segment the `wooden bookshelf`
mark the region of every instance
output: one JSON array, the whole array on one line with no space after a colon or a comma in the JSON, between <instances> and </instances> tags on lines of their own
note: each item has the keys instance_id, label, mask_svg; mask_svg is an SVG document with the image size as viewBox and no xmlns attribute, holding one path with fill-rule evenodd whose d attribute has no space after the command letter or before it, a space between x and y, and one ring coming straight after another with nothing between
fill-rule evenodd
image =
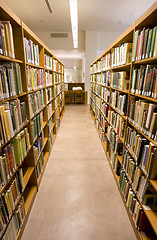
<instances>
[{"instance_id":1,"label":"wooden bookshelf","mask_svg":"<svg viewBox=\"0 0 157 240\"><path fill-rule=\"evenodd\" d=\"M11 183L15 178L17 172L22 169L24 186L23 191L19 196L14 207L14 209L11 216L14 216L16 210L15 210L22 198L24 199L24 206L26 213L22 223L22 227L18 231L16 240L20 240L30 213L31 209L46 167L50 154L64 111L64 65L38 37L10 10L4 2L0 0L0 21L10 21L13 33L13 41L15 56L15 58L4 55L0 55L0 64L18 64L21 71L21 82L23 91L18 94L10 95L10 91L7 98L6 96L0 101L1 105L19 98L20 102L25 102L27 120L21 126L11 137L9 141L6 141L0 145L0 150L11 144L18 135L26 128L28 132L31 147L27 146L27 154L16 167L14 172L10 176L6 183L0 188L0 196L7 190ZM37 94L42 91L40 97L43 104L41 108L37 107L35 114L31 117L31 106L29 100L29 94ZM28 50L25 46L25 38L34 44L33 49L35 44L38 49L38 53L34 53L34 63L27 62L26 55ZM41 70L41 83L38 83L34 77L32 84L37 84L37 86L33 88L28 88L30 83L28 78L27 71L29 67L33 72ZM31 124L39 115L39 121L43 122L39 129L39 136L33 139L33 129ZM42 147L36 163L36 161L34 154L35 141L41 141L39 138L43 137ZM39 178L37 180L37 163L42 155L43 157L44 164L41 170ZM47 87L52 89L52 98L47 103L46 92ZM51 81L49 85L46 86L46 72L49 72ZM51 134L48 133L48 120L52 120L52 125ZM49 119L48 116L48 104L52 103L52 110ZM56 74L57 81L56 83L57 89L55 93L54 80L54 73ZM10 218L3 233L4 237L6 233L11 220ZM50 67L45 64L45 54L48 56ZM56 66L56 70L54 71L54 59ZM38 64L36 64L37 60L38 57ZM20 113L22 118L24 116ZM33 89L35 90L28 90Z\"/></svg>"},{"instance_id":2,"label":"wooden bookshelf","mask_svg":"<svg viewBox=\"0 0 157 240\"><path fill-rule=\"evenodd\" d=\"M123 44L132 43L132 48L133 48L135 32L140 29L141 33L144 27L152 29L156 26L157 10L157 2L156 2L128 29L97 58L91 65L90 77L91 81L90 102L90 111L103 146L105 154L109 162L111 169L124 204L133 228L136 235L137 239L142 240L152 240L157 239L157 209L146 210L137 192L133 190L133 183L130 178L126 170L123 165L124 151L126 148L128 155L136 165L141 171L143 176L147 179L147 181L153 188L157 195L157 179L149 179L141 165L137 165L137 160L133 151L128 146L126 141L127 139L127 131L128 127L136 131L141 137L145 139L150 143L157 147L157 142L150 137L148 133L142 131L140 127L129 118L129 105L127 101L126 106L126 115L122 114L118 109L112 106L111 101L111 93L117 90L117 94L123 95L126 94L126 98L128 99L132 97L136 100L139 100L150 103L155 104L157 103L157 99L153 97L149 97L152 95L138 94L132 92L131 84L133 73L133 68L138 68L148 65L157 65L157 57L152 57L139 60L132 61L133 51L131 54L131 61L129 62L122 63L119 61L121 65L116 65L115 56L116 48L122 48ZM132 214L130 212L130 204L128 209L126 202L122 191L120 187L120 177L123 170L125 174L124 175L130 185L129 189L132 189L135 196L136 200L142 207L143 211L146 215L147 219L151 226L149 231L138 231L135 225ZM125 123L124 130L124 138L122 138L117 134L116 130L109 121L108 117L105 113L106 106L109 109L106 111L113 111L120 116L121 116ZM112 73L113 73L123 71L129 72L130 76L128 81L129 83L129 90L122 90L116 87L112 87ZM123 153L121 157L116 153L115 153L110 140L107 131L111 127L113 132L119 139L123 144ZM108 89L110 93L109 98L109 102L105 102L106 96L103 87L104 88ZM107 74L104 79L102 74L108 72L106 71L110 71L110 77L108 81ZM107 57L109 57L110 66L106 66ZM112 161L118 161L117 169ZM105 129L103 129L103 123L108 123L105 125ZM120 167L120 173L119 170L119 165Z\"/></svg>"}]
</instances>

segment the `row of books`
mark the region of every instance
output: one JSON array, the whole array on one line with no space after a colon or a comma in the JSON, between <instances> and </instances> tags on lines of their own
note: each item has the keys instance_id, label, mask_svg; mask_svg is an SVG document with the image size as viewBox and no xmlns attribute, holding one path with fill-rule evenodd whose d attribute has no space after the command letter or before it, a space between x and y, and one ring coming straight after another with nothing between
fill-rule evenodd
<instances>
[{"instance_id":1,"label":"row of books","mask_svg":"<svg viewBox=\"0 0 157 240\"><path fill-rule=\"evenodd\" d=\"M111 68L111 54L110 53L106 54L106 55L102 57L102 70L104 71L110 68Z\"/></svg>"},{"instance_id":2,"label":"row of books","mask_svg":"<svg viewBox=\"0 0 157 240\"><path fill-rule=\"evenodd\" d=\"M33 146L33 150L35 162L37 162L41 153L43 149L44 143L44 132L42 131L40 135L36 141L34 142Z\"/></svg>"},{"instance_id":3,"label":"row of books","mask_svg":"<svg viewBox=\"0 0 157 240\"><path fill-rule=\"evenodd\" d=\"M142 169L146 176L147 176L151 179L156 179L157 175L157 149L154 144L153 145L150 141L149 144L144 145L142 153L141 162L140 160L140 165Z\"/></svg>"},{"instance_id":4,"label":"row of books","mask_svg":"<svg viewBox=\"0 0 157 240\"><path fill-rule=\"evenodd\" d=\"M137 100L136 102L135 98L129 98L129 105L130 107L128 109L128 118L134 125L148 136L156 141L157 141L157 123L156 125L157 119L157 104L148 103L148 102L141 100Z\"/></svg>"},{"instance_id":5,"label":"row of books","mask_svg":"<svg viewBox=\"0 0 157 240\"><path fill-rule=\"evenodd\" d=\"M129 151L125 148L124 148L122 161L122 165L125 171L125 173L127 176L127 177L132 184L134 181L135 174L135 170L137 166L136 163L132 157L129 153Z\"/></svg>"},{"instance_id":6,"label":"row of books","mask_svg":"<svg viewBox=\"0 0 157 240\"><path fill-rule=\"evenodd\" d=\"M96 82L97 80L97 74L93 74L91 80L92 82Z\"/></svg>"},{"instance_id":7,"label":"row of books","mask_svg":"<svg viewBox=\"0 0 157 240\"><path fill-rule=\"evenodd\" d=\"M53 59L53 67L54 71L57 71L58 70L57 63L58 61L55 59Z\"/></svg>"},{"instance_id":8,"label":"row of books","mask_svg":"<svg viewBox=\"0 0 157 240\"><path fill-rule=\"evenodd\" d=\"M48 122L48 134L49 136L52 130L53 122L53 117L51 117Z\"/></svg>"},{"instance_id":9,"label":"row of books","mask_svg":"<svg viewBox=\"0 0 157 240\"><path fill-rule=\"evenodd\" d=\"M62 64L59 62L58 63L58 71L61 73L63 73L64 68Z\"/></svg>"},{"instance_id":10,"label":"row of books","mask_svg":"<svg viewBox=\"0 0 157 240\"><path fill-rule=\"evenodd\" d=\"M12 26L9 21L0 21L0 54L6 56L6 57L15 58L14 44L13 35L13 31Z\"/></svg>"},{"instance_id":11,"label":"row of books","mask_svg":"<svg viewBox=\"0 0 157 240\"><path fill-rule=\"evenodd\" d=\"M125 115L126 115L127 111L127 104L128 98L127 94L121 94L121 93L117 91L115 91L111 92L111 94L110 105L122 114Z\"/></svg>"},{"instance_id":12,"label":"row of books","mask_svg":"<svg viewBox=\"0 0 157 240\"><path fill-rule=\"evenodd\" d=\"M21 68L19 64L17 63L4 63L0 65L0 100L1 100L18 95L22 93L23 92L21 74Z\"/></svg>"},{"instance_id":13,"label":"row of books","mask_svg":"<svg viewBox=\"0 0 157 240\"><path fill-rule=\"evenodd\" d=\"M110 160L113 170L118 177L120 174L121 166L118 160L118 157L117 156L111 147L109 145L108 150L108 156Z\"/></svg>"},{"instance_id":14,"label":"row of books","mask_svg":"<svg viewBox=\"0 0 157 240\"><path fill-rule=\"evenodd\" d=\"M132 57L132 43L124 43L122 44L117 47L113 49L112 58L112 67L115 67L129 63L131 63Z\"/></svg>"},{"instance_id":15,"label":"row of books","mask_svg":"<svg viewBox=\"0 0 157 240\"><path fill-rule=\"evenodd\" d=\"M53 106L53 102L51 101L47 106L47 118L49 119L51 116L54 110Z\"/></svg>"},{"instance_id":16,"label":"row of books","mask_svg":"<svg viewBox=\"0 0 157 240\"><path fill-rule=\"evenodd\" d=\"M137 164L139 164L141 158L144 145L147 143L147 139L145 139L142 135L138 134L138 132L134 129L128 126L127 128L125 142L128 147L132 153L132 156L133 154L135 161L136 159Z\"/></svg>"},{"instance_id":17,"label":"row of books","mask_svg":"<svg viewBox=\"0 0 157 240\"><path fill-rule=\"evenodd\" d=\"M112 82L111 87L117 88L123 90L129 90L129 86L130 76L129 72L123 71L119 72L113 72L112 75Z\"/></svg>"},{"instance_id":18,"label":"row of books","mask_svg":"<svg viewBox=\"0 0 157 240\"><path fill-rule=\"evenodd\" d=\"M39 112L44 106L44 95L43 88L42 90L32 93L28 95L28 100L29 104L30 114L31 118Z\"/></svg>"},{"instance_id":19,"label":"row of books","mask_svg":"<svg viewBox=\"0 0 157 240\"><path fill-rule=\"evenodd\" d=\"M103 102L102 101L101 108L101 109L103 113L106 118L108 117L109 105L107 103Z\"/></svg>"},{"instance_id":20,"label":"row of books","mask_svg":"<svg viewBox=\"0 0 157 240\"><path fill-rule=\"evenodd\" d=\"M55 99L55 107L59 105L61 102L61 98L62 100L61 95L60 93Z\"/></svg>"},{"instance_id":21,"label":"row of books","mask_svg":"<svg viewBox=\"0 0 157 240\"><path fill-rule=\"evenodd\" d=\"M61 83L62 81L63 76L60 72L58 75L58 83Z\"/></svg>"},{"instance_id":22,"label":"row of books","mask_svg":"<svg viewBox=\"0 0 157 240\"><path fill-rule=\"evenodd\" d=\"M16 169L16 167L20 165L25 157L26 157L28 150L29 152L30 146L30 140L28 130L27 128L23 128L25 129L23 130L14 137L11 141L11 142L1 149L0 162L0 189L8 182L14 173Z\"/></svg>"},{"instance_id":23,"label":"row of books","mask_svg":"<svg viewBox=\"0 0 157 240\"><path fill-rule=\"evenodd\" d=\"M108 122L104 116L102 115L104 114L101 114L100 121L102 128L102 130L105 132L103 133L107 133Z\"/></svg>"},{"instance_id":24,"label":"row of books","mask_svg":"<svg viewBox=\"0 0 157 240\"><path fill-rule=\"evenodd\" d=\"M51 149L52 146L54 142L54 135L53 131L51 131L48 138L49 149Z\"/></svg>"},{"instance_id":25,"label":"row of books","mask_svg":"<svg viewBox=\"0 0 157 240\"><path fill-rule=\"evenodd\" d=\"M11 219L4 235L3 236L3 240L15 240L17 236L18 232L20 229L22 225L23 221L25 217L25 212L24 199L22 196L21 199L16 209L15 210L13 215ZM2 232L6 229L4 228L5 224L3 222L1 226Z\"/></svg>"},{"instance_id":26,"label":"row of books","mask_svg":"<svg viewBox=\"0 0 157 240\"><path fill-rule=\"evenodd\" d=\"M9 221L15 209L15 208L20 196L25 188L23 180L23 173L21 168L16 171L16 173L15 178L11 180L10 184L6 190L1 194L0 199L0 206L1 204L0 213L1 211L0 218L0 222L4 223L4 225L2 223L2 226L5 226ZM1 233L3 233L2 231Z\"/></svg>"},{"instance_id":27,"label":"row of books","mask_svg":"<svg viewBox=\"0 0 157 240\"><path fill-rule=\"evenodd\" d=\"M46 71L45 74L45 82L46 86L48 86L52 85L53 81L52 83L52 74L48 71Z\"/></svg>"},{"instance_id":28,"label":"row of books","mask_svg":"<svg viewBox=\"0 0 157 240\"><path fill-rule=\"evenodd\" d=\"M36 139L37 138L40 136L40 133L43 126L43 111L41 111L38 115L37 114L31 122L32 137L33 141L33 143Z\"/></svg>"},{"instance_id":29,"label":"row of books","mask_svg":"<svg viewBox=\"0 0 157 240\"><path fill-rule=\"evenodd\" d=\"M56 122L56 130L58 130L60 126L60 113L58 113L59 111L59 107L57 112L55 112Z\"/></svg>"},{"instance_id":30,"label":"row of books","mask_svg":"<svg viewBox=\"0 0 157 240\"><path fill-rule=\"evenodd\" d=\"M26 71L27 81L28 91L36 90L37 89L44 87L45 83L44 85L44 70L42 69L34 68L27 65L26 67Z\"/></svg>"},{"instance_id":31,"label":"row of books","mask_svg":"<svg viewBox=\"0 0 157 240\"><path fill-rule=\"evenodd\" d=\"M52 57L46 54L44 54L45 66L45 68L50 69L50 70L53 69L52 62Z\"/></svg>"},{"instance_id":32,"label":"row of books","mask_svg":"<svg viewBox=\"0 0 157 240\"><path fill-rule=\"evenodd\" d=\"M121 173L120 182L119 181L122 190L123 189L125 185L124 179L126 179L128 183L129 181L131 188L132 186L132 194L137 195L143 205L145 205L148 207L144 207L148 210L156 210L157 208L156 202L157 196L157 194L155 190L141 170L138 166L135 166L133 170L131 169L129 169L130 172L131 170L133 175L133 179L131 182L126 171L124 170L126 169L122 169ZM131 164L131 161L128 161L128 165Z\"/></svg>"},{"instance_id":33,"label":"row of books","mask_svg":"<svg viewBox=\"0 0 157 240\"><path fill-rule=\"evenodd\" d=\"M16 133L25 125L27 121L26 110L25 102L20 102L20 100L19 99L15 99L9 102L4 102L0 107L0 145L2 145L12 138L15 134Z\"/></svg>"},{"instance_id":34,"label":"row of books","mask_svg":"<svg viewBox=\"0 0 157 240\"><path fill-rule=\"evenodd\" d=\"M143 59L157 56L157 28L156 26L153 28L147 28L145 27L141 30L136 30L135 33L134 37L133 52L132 61L138 61Z\"/></svg>"},{"instance_id":35,"label":"row of books","mask_svg":"<svg viewBox=\"0 0 157 240\"><path fill-rule=\"evenodd\" d=\"M102 98L105 102L109 102L110 92L109 90L104 87L100 85L93 84L92 88L93 92L94 92Z\"/></svg>"},{"instance_id":36,"label":"row of books","mask_svg":"<svg viewBox=\"0 0 157 240\"><path fill-rule=\"evenodd\" d=\"M26 62L30 64L38 65L39 67L39 47L36 43L35 45L32 40L28 40L25 36L24 38L24 42L25 52Z\"/></svg>"},{"instance_id":37,"label":"row of books","mask_svg":"<svg viewBox=\"0 0 157 240\"><path fill-rule=\"evenodd\" d=\"M37 178L38 180L40 176L43 168L44 166L44 152L42 152L36 164L36 170Z\"/></svg>"},{"instance_id":38,"label":"row of books","mask_svg":"<svg viewBox=\"0 0 157 240\"><path fill-rule=\"evenodd\" d=\"M101 58L102 59L96 62L98 63L93 64L93 65L90 69L90 74L94 73L98 73L99 72L109 70L107 69L111 68L111 54L109 53L107 54Z\"/></svg>"},{"instance_id":39,"label":"row of books","mask_svg":"<svg viewBox=\"0 0 157 240\"><path fill-rule=\"evenodd\" d=\"M108 113L108 121L112 126L118 135L122 138L124 138L124 134L125 130L126 122L119 114L113 111L109 110Z\"/></svg>"},{"instance_id":40,"label":"row of books","mask_svg":"<svg viewBox=\"0 0 157 240\"><path fill-rule=\"evenodd\" d=\"M110 86L111 78L111 71L110 70L93 76L97 76L95 78L95 82L97 82L103 85L104 86Z\"/></svg>"},{"instance_id":41,"label":"row of books","mask_svg":"<svg viewBox=\"0 0 157 240\"><path fill-rule=\"evenodd\" d=\"M130 92L133 93L138 94L149 97L157 98L157 67L153 65L141 65L139 68L135 67L134 66L132 72L131 87Z\"/></svg>"},{"instance_id":42,"label":"row of books","mask_svg":"<svg viewBox=\"0 0 157 240\"><path fill-rule=\"evenodd\" d=\"M123 144L119 138L119 137L115 132L111 126L108 126L107 131L107 137L109 141L114 152L120 156L122 155L123 149Z\"/></svg>"},{"instance_id":43,"label":"row of books","mask_svg":"<svg viewBox=\"0 0 157 240\"><path fill-rule=\"evenodd\" d=\"M58 84L58 75L55 71L54 74L54 84Z\"/></svg>"},{"instance_id":44,"label":"row of books","mask_svg":"<svg viewBox=\"0 0 157 240\"><path fill-rule=\"evenodd\" d=\"M151 179L155 179L157 176L157 167L156 169L157 161L157 150L154 144L150 142L139 134L134 130L132 128L128 127L127 130L126 143L132 154L138 165L140 165L143 170L144 173Z\"/></svg>"},{"instance_id":45,"label":"row of books","mask_svg":"<svg viewBox=\"0 0 157 240\"><path fill-rule=\"evenodd\" d=\"M54 85L54 95L55 97L60 93L62 89L62 85Z\"/></svg>"},{"instance_id":46,"label":"row of books","mask_svg":"<svg viewBox=\"0 0 157 240\"><path fill-rule=\"evenodd\" d=\"M141 205L136 197L135 193L134 193L128 180L127 181L127 176L125 175L125 171L122 169L119 182L119 186L121 190L123 195L126 202L126 205L129 210L129 211L133 218L133 220L138 231L150 232L152 228L145 214Z\"/></svg>"},{"instance_id":47,"label":"row of books","mask_svg":"<svg viewBox=\"0 0 157 240\"><path fill-rule=\"evenodd\" d=\"M53 88L51 87L47 88L46 89L46 103L49 103L53 98Z\"/></svg>"}]
</instances>

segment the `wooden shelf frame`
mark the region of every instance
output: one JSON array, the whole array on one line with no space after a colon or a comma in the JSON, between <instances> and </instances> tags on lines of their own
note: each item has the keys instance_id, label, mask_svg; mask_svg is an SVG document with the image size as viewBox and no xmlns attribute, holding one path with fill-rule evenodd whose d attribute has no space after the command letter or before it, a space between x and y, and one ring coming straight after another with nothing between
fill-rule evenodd
<instances>
[{"instance_id":1,"label":"wooden shelf frame","mask_svg":"<svg viewBox=\"0 0 157 240\"><path fill-rule=\"evenodd\" d=\"M157 2L155 2L132 26L128 29L113 43L90 65L91 67L99 61L106 55L110 52L112 54L114 48L119 46L121 44L129 42L133 42L135 30L142 30L144 26L152 28L156 26L155 18L157 20ZM97 82L97 75L102 73L104 69L98 70L100 71L90 73L91 77L91 82L90 80L91 86L91 98L90 96L91 102L90 111L93 119L97 124L99 129L97 129L100 139L101 129L103 129L100 122L99 117L96 116L96 108L98 108L106 119L108 123L113 129L116 132L115 130L101 110L99 106L95 103L97 97L101 101L103 101L101 97L96 92L96 85L99 85L103 87L103 83ZM147 211L139 200L140 203L143 208L146 215L151 225L155 235L148 236L147 234L140 232L135 228L133 219L129 211L126 207L130 220L136 235L138 239L145 240L151 240L156 239L157 235L157 211ZM145 59L139 61L131 62L131 63L110 68L111 72L111 79L112 79L112 72L127 71L127 69L130 73L130 82L131 84L132 72L133 67L137 67L140 65L145 65L149 64L153 65L157 65L157 57L153 57ZM123 116L118 110L111 106L109 101L109 110L112 110L118 113L126 122L125 132L124 137L123 144L123 148L125 147L129 153L136 162L134 155L128 147L125 142L127 126L131 126L132 130L133 128L150 142L154 144L157 148L157 142L152 139L144 133L128 119L127 115ZM130 86L128 91L122 90L111 86L107 88L110 90L110 97L111 95L111 91L115 90L123 94L126 93L129 97L133 96L138 99L145 100L151 103L157 103L157 99L137 94L131 93ZM126 206L124 199L118 184L119 180L119 176L114 173L110 160L107 153L107 147L109 143L105 133L104 134L106 139L106 143L102 142L107 158L109 162L116 182L121 195L125 206ZM157 193L157 180L152 180L147 178ZM122 167L122 159L117 156L118 160ZM92 90L95 89L95 91ZM138 200L138 195L137 198Z\"/></svg>"},{"instance_id":2,"label":"wooden shelf frame","mask_svg":"<svg viewBox=\"0 0 157 240\"><path fill-rule=\"evenodd\" d=\"M21 21L7 6L2 0L0 0L0 20L10 21L13 29L13 34L15 53L15 58L5 57L7 56L0 55L0 63L2 64L7 62L11 62L20 64L23 90L23 93L12 97L3 99L0 103L2 103L16 99L16 98L21 99L26 102L27 122L22 126L20 130L16 132L12 138L3 145L0 148L4 147L22 130L26 127L30 135L30 148L26 156L23 160L20 165L18 165L14 172L6 184L1 188L0 193L1 194L5 191L8 186L19 168L22 168L23 172L23 179L25 187L23 192L20 196L17 202L16 207L23 195L24 198L26 213L21 229L19 229L16 240L20 240L30 213L35 197L39 188L39 182L37 179L35 164L35 160L33 152L33 143L39 138L37 137L33 142L32 135L31 124L31 120L38 114L43 110L43 125L40 132L44 131L44 145L42 149L41 153L44 152L44 162L45 160L44 168L42 169L42 177L47 164L50 154L52 147L49 146L48 126L47 125L48 121L47 112L47 105L50 104L46 102L46 88L52 87L52 92L53 112L51 116L53 120L53 143L57 135L56 128L56 123L59 122L59 126L63 116L64 110L64 93L64 73L64 65L51 51L28 27L28 26ZM61 90L57 95L61 94L61 98L57 105L60 110L56 120L55 108L56 110L55 101L56 97L54 92L54 68L50 69L45 67L44 53L52 57L52 62L54 58L57 62L57 71L56 71L58 82L60 75L61 81L56 84L61 86ZM37 69L43 69L44 77L44 84L41 86L33 90L28 90L26 71L27 66ZM24 37L31 41L39 46L39 66L37 65L26 62L24 42ZM35 92L43 90L44 96L44 106L37 112L31 118L30 113L30 108L28 102L28 95ZM51 85L45 87L45 74L48 70L52 76L52 80ZM59 69L59 64L60 66L60 72ZM40 183L42 178L41 176ZM3 234L5 234L5 230ZM53 67L53 61L52 64Z\"/></svg>"}]
</instances>

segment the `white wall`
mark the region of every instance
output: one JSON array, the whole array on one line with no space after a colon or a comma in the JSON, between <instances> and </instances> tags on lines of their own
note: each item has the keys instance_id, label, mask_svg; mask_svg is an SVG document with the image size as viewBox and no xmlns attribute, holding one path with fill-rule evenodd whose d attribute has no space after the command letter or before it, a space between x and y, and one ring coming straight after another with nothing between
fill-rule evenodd
<instances>
[{"instance_id":1,"label":"white wall","mask_svg":"<svg viewBox=\"0 0 157 240\"><path fill-rule=\"evenodd\" d=\"M89 103L90 95L90 64L95 60L97 52L97 32L95 31L86 31L85 34L85 90L89 92L88 93L87 103Z\"/></svg>"},{"instance_id":2,"label":"white wall","mask_svg":"<svg viewBox=\"0 0 157 240\"><path fill-rule=\"evenodd\" d=\"M81 84L82 80L82 69L65 69L64 74L65 72L65 82L72 82L76 83L74 82L80 82Z\"/></svg>"},{"instance_id":3,"label":"white wall","mask_svg":"<svg viewBox=\"0 0 157 240\"><path fill-rule=\"evenodd\" d=\"M73 46L72 32L68 32L68 38L51 38L51 32L47 32L41 31L42 32L37 31L39 32L34 32L45 44L49 49L62 50L72 50L74 49ZM84 51L85 49L85 33L86 32L82 31L78 33L78 50L80 51Z\"/></svg>"},{"instance_id":4,"label":"white wall","mask_svg":"<svg viewBox=\"0 0 157 240\"><path fill-rule=\"evenodd\" d=\"M97 57L101 55L111 44L112 43L123 33L120 32L97 32Z\"/></svg>"},{"instance_id":5,"label":"white wall","mask_svg":"<svg viewBox=\"0 0 157 240\"><path fill-rule=\"evenodd\" d=\"M86 60L85 75L85 81L86 91L88 91L88 103L90 103L90 64L100 55L122 34L123 33L119 32L104 32L90 31L86 31L85 34L85 56Z\"/></svg>"}]
</instances>

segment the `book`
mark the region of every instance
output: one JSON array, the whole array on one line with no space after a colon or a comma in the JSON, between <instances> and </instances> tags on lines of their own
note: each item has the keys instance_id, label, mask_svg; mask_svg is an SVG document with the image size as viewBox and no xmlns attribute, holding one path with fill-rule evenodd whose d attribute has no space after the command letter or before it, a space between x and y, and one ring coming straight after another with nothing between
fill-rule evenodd
<instances>
[{"instance_id":1,"label":"book","mask_svg":"<svg viewBox=\"0 0 157 240\"><path fill-rule=\"evenodd\" d=\"M8 57L15 58L14 44L13 33L12 26L9 21L2 21L1 23L4 25L4 29L6 37L7 47Z\"/></svg>"},{"instance_id":2,"label":"book","mask_svg":"<svg viewBox=\"0 0 157 240\"><path fill-rule=\"evenodd\" d=\"M150 29L148 35L147 45L145 58L148 58L150 54L151 43L152 39L153 29Z\"/></svg>"},{"instance_id":3,"label":"book","mask_svg":"<svg viewBox=\"0 0 157 240\"><path fill-rule=\"evenodd\" d=\"M134 62L136 59L137 47L138 41L138 37L140 33L140 31L138 30L136 31L135 31L133 44L133 48L132 61Z\"/></svg>"}]
</instances>

